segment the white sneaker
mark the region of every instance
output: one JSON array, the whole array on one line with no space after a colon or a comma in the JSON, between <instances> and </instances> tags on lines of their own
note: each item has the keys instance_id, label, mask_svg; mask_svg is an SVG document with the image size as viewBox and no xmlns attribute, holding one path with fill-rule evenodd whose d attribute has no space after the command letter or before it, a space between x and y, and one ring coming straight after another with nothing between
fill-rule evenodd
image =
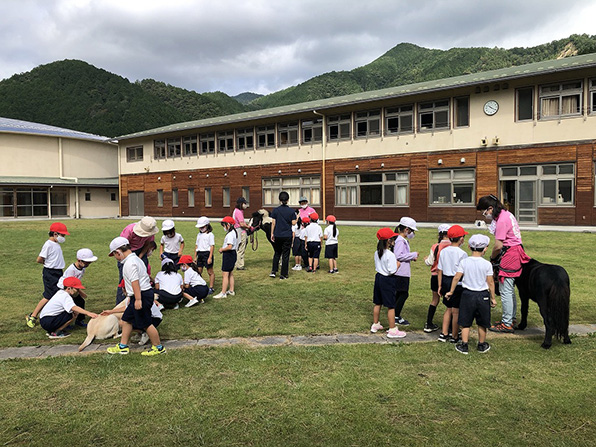
<instances>
[{"instance_id":1,"label":"white sneaker","mask_svg":"<svg viewBox=\"0 0 596 447\"><path fill-rule=\"evenodd\" d=\"M292 267L292 270L296 271L301 270L301 266L299 265L294 265L296 266Z\"/></svg>"},{"instance_id":2,"label":"white sneaker","mask_svg":"<svg viewBox=\"0 0 596 447\"><path fill-rule=\"evenodd\" d=\"M140 340L138 343L140 346L144 345L149 341L149 337L147 333L145 332L144 331L141 335Z\"/></svg>"},{"instance_id":3,"label":"white sneaker","mask_svg":"<svg viewBox=\"0 0 596 447\"><path fill-rule=\"evenodd\" d=\"M380 330L382 330L384 329L382 325L379 323L373 323L371 326L370 331L371 333L375 333Z\"/></svg>"},{"instance_id":4,"label":"white sneaker","mask_svg":"<svg viewBox=\"0 0 596 447\"><path fill-rule=\"evenodd\" d=\"M234 296L235 296L235 291L229 291L228 290L227 295Z\"/></svg>"},{"instance_id":5,"label":"white sneaker","mask_svg":"<svg viewBox=\"0 0 596 447\"><path fill-rule=\"evenodd\" d=\"M221 292L218 294L213 296L214 299L221 299L226 297L226 293Z\"/></svg>"},{"instance_id":6,"label":"white sneaker","mask_svg":"<svg viewBox=\"0 0 596 447\"><path fill-rule=\"evenodd\" d=\"M180 309L179 308L179 304L176 304L173 309L174 310Z\"/></svg>"},{"instance_id":7,"label":"white sneaker","mask_svg":"<svg viewBox=\"0 0 596 447\"><path fill-rule=\"evenodd\" d=\"M393 328L388 330L386 334L387 338L395 339L398 338L402 338L406 337L406 332L401 331L396 327Z\"/></svg>"},{"instance_id":8,"label":"white sneaker","mask_svg":"<svg viewBox=\"0 0 596 447\"><path fill-rule=\"evenodd\" d=\"M198 299L194 298L188 302L185 306L187 308L189 308L199 303Z\"/></svg>"}]
</instances>

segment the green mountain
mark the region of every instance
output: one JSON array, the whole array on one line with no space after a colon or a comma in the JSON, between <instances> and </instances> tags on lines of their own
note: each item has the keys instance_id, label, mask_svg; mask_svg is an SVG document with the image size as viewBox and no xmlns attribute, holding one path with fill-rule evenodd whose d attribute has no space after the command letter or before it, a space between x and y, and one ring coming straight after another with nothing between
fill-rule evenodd
<instances>
[{"instance_id":1,"label":"green mountain","mask_svg":"<svg viewBox=\"0 0 596 447\"><path fill-rule=\"evenodd\" d=\"M251 92L245 92L232 97L240 103L246 105L250 103L250 102L263 96L263 95Z\"/></svg>"}]
</instances>

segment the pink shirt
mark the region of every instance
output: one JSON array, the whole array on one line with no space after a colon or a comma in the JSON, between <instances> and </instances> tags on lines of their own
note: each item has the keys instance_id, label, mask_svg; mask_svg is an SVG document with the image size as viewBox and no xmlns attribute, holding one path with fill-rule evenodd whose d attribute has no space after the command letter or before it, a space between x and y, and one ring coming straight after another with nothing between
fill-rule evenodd
<instances>
[{"instance_id":1,"label":"pink shirt","mask_svg":"<svg viewBox=\"0 0 596 447\"><path fill-rule=\"evenodd\" d=\"M496 222L494 235L496 239L502 241L504 246L510 247L520 245L522 244L521 234L517 220L513 214L506 210L502 210Z\"/></svg>"},{"instance_id":2,"label":"pink shirt","mask_svg":"<svg viewBox=\"0 0 596 447\"><path fill-rule=\"evenodd\" d=\"M303 218L306 217L315 212L314 208L307 206L308 207L304 209L300 207L299 212L299 216L301 219L305 219Z\"/></svg>"},{"instance_id":3,"label":"pink shirt","mask_svg":"<svg viewBox=\"0 0 596 447\"><path fill-rule=\"evenodd\" d=\"M131 223L124 228L120 236L128 239L132 252L142 248L147 241L154 241L154 237L153 235L146 237L140 237L134 233L133 229L136 223Z\"/></svg>"},{"instance_id":4,"label":"pink shirt","mask_svg":"<svg viewBox=\"0 0 596 447\"><path fill-rule=\"evenodd\" d=\"M240 228L242 232L245 232L246 230L240 227L240 222L244 222L244 211L240 209L236 208L235 208L233 212L234 226L234 228Z\"/></svg>"}]
</instances>

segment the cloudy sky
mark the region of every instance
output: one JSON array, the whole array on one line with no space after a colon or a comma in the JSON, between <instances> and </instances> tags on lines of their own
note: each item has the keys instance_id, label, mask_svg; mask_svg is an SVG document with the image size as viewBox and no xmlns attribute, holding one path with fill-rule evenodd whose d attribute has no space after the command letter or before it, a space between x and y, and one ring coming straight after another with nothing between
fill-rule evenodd
<instances>
[{"instance_id":1,"label":"cloudy sky","mask_svg":"<svg viewBox=\"0 0 596 447\"><path fill-rule=\"evenodd\" d=\"M149 78L199 92L220 90L232 95L247 91L265 94L296 84L327 71L349 70L370 62L401 42L409 42L425 47L442 49L478 46L498 47L533 46L578 33L596 34L596 0L236 0L0 0L0 80L30 70L39 65L65 59L80 59L134 81Z\"/></svg>"}]
</instances>

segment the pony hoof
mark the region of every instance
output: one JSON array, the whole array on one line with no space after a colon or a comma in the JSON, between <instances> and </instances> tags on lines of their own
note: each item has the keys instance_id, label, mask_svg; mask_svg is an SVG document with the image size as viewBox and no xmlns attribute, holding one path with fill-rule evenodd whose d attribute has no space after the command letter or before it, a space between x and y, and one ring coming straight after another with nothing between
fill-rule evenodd
<instances>
[{"instance_id":1,"label":"pony hoof","mask_svg":"<svg viewBox=\"0 0 596 447\"><path fill-rule=\"evenodd\" d=\"M572 343L570 339L568 338L566 339L564 339L563 343L566 344L570 344Z\"/></svg>"},{"instance_id":2,"label":"pony hoof","mask_svg":"<svg viewBox=\"0 0 596 447\"><path fill-rule=\"evenodd\" d=\"M541 346L541 347L545 349L549 349L551 346L551 344L542 343Z\"/></svg>"}]
</instances>

